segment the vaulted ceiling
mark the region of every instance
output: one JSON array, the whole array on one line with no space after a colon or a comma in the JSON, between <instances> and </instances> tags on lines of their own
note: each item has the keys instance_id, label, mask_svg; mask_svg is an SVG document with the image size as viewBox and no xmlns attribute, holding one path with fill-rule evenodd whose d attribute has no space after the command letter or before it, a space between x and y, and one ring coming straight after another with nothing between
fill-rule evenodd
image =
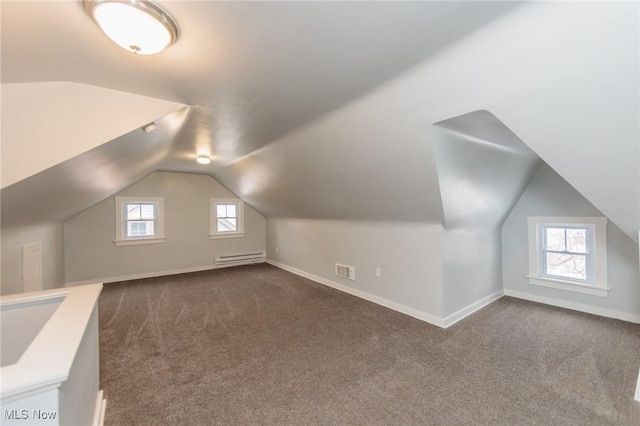
<instances>
[{"instance_id":1,"label":"vaulted ceiling","mask_svg":"<svg viewBox=\"0 0 640 426\"><path fill-rule=\"evenodd\" d=\"M517 6L511 2L264 2L174 1L161 2L177 21L180 28L180 37L177 43L158 55L134 56L109 41L84 11L79 0L65 1L2 1L2 83L54 81L73 81L200 107L208 109L191 121L186 138L206 131L220 162L229 163L362 94L411 67L435 52Z\"/></svg>"},{"instance_id":2,"label":"vaulted ceiling","mask_svg":"<svg viewBox=\"0 0 640 426\"><path fill-rule=\"evenodd\" d=\"M57 198L63 206L31 221L63 220L155 170L210 174L267 216L310 217L365 220L444 221L431 134L434 123L479 110L487 110L631 236L639 228L638 45L638 4L481 2L253 2L167 1L161 3L176 18L182 33L177 43L156 56L134 56L109 41L86 15L79 1L6 1L2 1L2 86L18 93L41 93L45 83L56 89L21 102L3 100L2 224L29 217L24 213ZM59 93L63 85L68 93L96 92L77 103ZM212 155L213 163L204 167L193 162L198 152ZM160 129L147 135L138 128L155 119ZM32 135L29 125L49 130L49 139ZM603 173L600 177L584 166L597 160ZM32 153L51 151L34 165L28 161ZM119 98L123 94L129 97L121 106L102 100ZM24 119L6 121L4 110ZM463 129L474 137L483 129Z\"/></svg>"},{"instance_id":3,"label":"vaulted ceiling","mask_svg":"<svg viewBox=\"0 0 640 426\"><path fill-rule=\"evenodd\" d=\"M402 3L368 2L255 2L169 1L163 4L180 24L179 42L156 56L135 56L109 41L84 11L80 1L2 1L3 153L3 174L4 223L28 223L46 220L63 220L155 170L212 174L280 137L359 96L517 6L517 3L415 2ZM147 136L137 129L155 119L161 124L161 130ZM192 161L199 152L213 156L213 163L205 168ZM299 208L289 212L293 215L310 213ZM179 121L180 125L168 126L166 113L172 122ZM174 112L186 105L191 105L190 111Z\"/></svg>"}]
</instances>

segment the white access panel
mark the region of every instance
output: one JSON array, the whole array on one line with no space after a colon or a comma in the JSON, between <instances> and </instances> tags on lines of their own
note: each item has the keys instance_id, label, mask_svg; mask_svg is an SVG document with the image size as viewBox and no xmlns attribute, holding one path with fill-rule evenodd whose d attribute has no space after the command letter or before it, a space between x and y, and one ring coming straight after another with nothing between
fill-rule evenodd
<instances>
[{"instance_id":1,"label":"white access panel","mask_svg":"<svg viewBox=\"0 0 640 426\"><path fill-rule=\"evenodd\" d=\"M39 291L43 290L42 275L42 245L40 241L22 245L22 272L23 292L29 292Z\"/></svg>"}]
</instances>

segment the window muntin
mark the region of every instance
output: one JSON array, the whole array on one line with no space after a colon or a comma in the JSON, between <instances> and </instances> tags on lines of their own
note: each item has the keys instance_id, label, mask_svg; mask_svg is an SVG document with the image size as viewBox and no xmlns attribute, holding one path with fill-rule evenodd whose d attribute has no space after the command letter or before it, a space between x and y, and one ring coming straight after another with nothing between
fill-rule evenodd
<instances>
[{"instance_id":1,"label":"window muntin","mask_svg":"<svg viewBox=\"0 0 640 426\"><path fill-rule=\"evenodd\" d=\"M218 233L233 232L238 232L238 208L237 203L216 203L216 230Z\"/></svg>"},{"instance_id":2,"label":"window muntin","mask_svg":"<svg viewBox=\"0 0 640 426\"><path fill-rule=\"evenodd\" d=\"M154 237L156 228L155 224L157 217L156 211L157 209L157 204L153 203L124 203L125 217L126 226L125 233L126 238Z\"/></svg>"},{"instance_id":3,"label":"window muntin","mask_svg":"<svg viewBox=\"0 0 640 426\"><path fill-rule=\"evenodd\" d=\"M211 199L211 213L210 238L229 238L242 237L245 235L244 228L244 203L238 199Z\"/></svg>"},{"instance_id":4,"label":"window muntin","mask_svg":"<svg viewBox=\"0 0 640 426\"><path fill-rule=\"evenodd\" d=\"M164 198L138 197L116 197L116 235L115 242L117 246L125 245L146 244L160 243L164 242Z\"/></svg>"},{"instance_id":5,"label":"window muntin","mask_svg":"<svg viewBox=\"0 0 640 426\"><path fill-rule=\"evenodd\" d=\"M535 285L599 296L606 297L609 290L607 283L607 246L606 229L607 219L603 217L528 217L529 271L528 278L530 284Z\"/></svg>"},{"instance_id":6,"label":"window muntin","mask_svg":"<svg viewBox=\"0 0 640 426\"><path fill-rule=\"evenodd\" d=\"M540 258L542 262L541 268L542 274L546 276L585 282L592 282L591 264L592 264L590 245L592 238L592 226L574 226L540 225Z\"/></svg>"}]
</instances>

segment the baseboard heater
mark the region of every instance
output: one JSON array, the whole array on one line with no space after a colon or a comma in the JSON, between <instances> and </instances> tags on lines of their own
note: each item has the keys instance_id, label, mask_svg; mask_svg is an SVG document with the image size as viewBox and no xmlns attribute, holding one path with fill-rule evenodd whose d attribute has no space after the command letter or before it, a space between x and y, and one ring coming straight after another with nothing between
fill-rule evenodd
<instances>
[{"instance_id":1,"label":"baseboard heater","mask_svg":"<svg viewBox=\"0 0 640 426\"><path fill-rule=\"evenodd\" d=\"M233 255L221 256L215 258L215 266L229 266L243 264L249 264L265 262L266 260L266 252L259 252L257 253L253 253Z\"/></svg>"}]
</instances>

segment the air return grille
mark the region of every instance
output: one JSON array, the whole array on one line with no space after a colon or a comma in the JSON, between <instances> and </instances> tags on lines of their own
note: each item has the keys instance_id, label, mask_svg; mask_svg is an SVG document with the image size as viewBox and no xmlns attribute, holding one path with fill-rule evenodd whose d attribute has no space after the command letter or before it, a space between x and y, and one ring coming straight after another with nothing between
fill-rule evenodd
<instances>
[{"instance_id":1,"label":"air return grille","mask_svg":"<svg viewBox=\"0 0 640 426\"><path fill-rule=\"evenodd\" d=\"M343 265L339 264L335 264L335 275L339 277L351 280L355 280L355 268L351 266Z\"/></svg>"}]
</instances>

